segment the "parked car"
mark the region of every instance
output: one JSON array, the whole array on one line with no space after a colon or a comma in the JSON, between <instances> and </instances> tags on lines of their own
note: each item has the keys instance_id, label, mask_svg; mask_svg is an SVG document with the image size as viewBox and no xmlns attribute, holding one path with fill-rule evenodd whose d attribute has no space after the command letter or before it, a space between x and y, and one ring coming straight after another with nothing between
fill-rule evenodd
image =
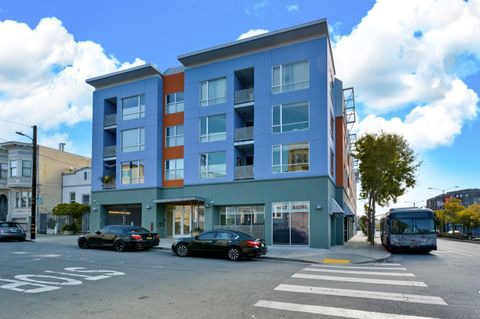
<instances>
[{"instance_id":1,"label":"parked car","mask_svg":"<svg viewBox=\"0 0 480 319\"><path fill-rule=\"evenodd\" d=\"M0 240L14 240L25 241L26 239L26 234L24 230L20 225L20 224L12 222L0 222Z\"/></svg>"},{"instance_id":2,"label":"parked car","mask_svg":"<svg viewBox=\"0 0 480 319\"><path fill-rule=\"evenodd\" d=\"M181 257L184 257L190 254L220 255L227 256L230 260L235 261L243 257L258 257L267 253L267 248L264 240L256 238L248 234L239 231L221 230L213 230L204 232L194 237L190 237L180 238L174 241L171 248L174 253Z\"/></svg>"},{"instance_id":3,"label":"parked car","mask_svg":"<svg viewBox=\"0 0 480 319\"><path fill-rule=\"evenodd\" d=\"M131 248L132 249L149 249L159 244L159 238L158 234L138 226L114 225L108 225L93 233L82 235L78 238L78 246L83 249L93 247L112 247L117 251L121 252Z\"/></svg>"}]
</instances>

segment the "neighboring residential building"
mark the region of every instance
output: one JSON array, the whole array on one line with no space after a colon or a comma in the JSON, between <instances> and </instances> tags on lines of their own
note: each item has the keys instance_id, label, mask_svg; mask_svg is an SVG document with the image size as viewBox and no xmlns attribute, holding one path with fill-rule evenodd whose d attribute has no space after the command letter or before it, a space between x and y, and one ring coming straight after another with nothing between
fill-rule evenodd
<instances>
[{"instance_id":1,"label":"neighboring residential building","mask_svg":"<svg viewBox=\"0 0 480 319\"><path fill-rule=\"evenodd\" d=\"M464 189L460 190L453 191L438 195L438 196L427 199L427 208L434 210L443 209L445 201L451 198L455 198L461 200L461 203L465 208L474 204L480 204L480 189Z\"/></svg>"},{"instance_id":2,"label":"neighboring residential building","mask_svg":"<svg viewBox=\"0 0 480 319\"><path fill-rule=\"evenodd\" d=\"M182 67L161 72L149 64L86 80L95 88L93 95L92 207L90 229L97 229L107 224L132 223L157 231L163 237L185 236L197 231L219 228L237 229L265 238L268 244L301 245L326 248L343 243L353 235L356 210L356 183L349 128L354 120L353 88L344 89L341 81L336 78L326 19L179 56Z\"/></svg>"},{"instance_id":3,"label":"neighboring residential building","mask_svg":"<svg viewBox=\"0 0 480 319\"><path fill-rule=\"evenodd\" d=\"M31 214L31 208L32 162L32 147L31 143L13 142L0 143L0 220L5 220L17 222L27 226L30 220ZM67 170L88 166L90 165L90 159L85 157L39 145L38 147L37 204L37 231L44 232L48 216L56 205L62 202L62 173Z\"/></svg>"},{"instance_id":4,"label":"neighboring residential building","mask_svg":"<svg viewBox=\"0 0 480 319\"><path fill-rule=\"evenodd\" d=\"M74 203L74 202L86 205L90 205L91 187L91 167L83 167L62 174L62 203Z\"/></svg>"}]
</instances>

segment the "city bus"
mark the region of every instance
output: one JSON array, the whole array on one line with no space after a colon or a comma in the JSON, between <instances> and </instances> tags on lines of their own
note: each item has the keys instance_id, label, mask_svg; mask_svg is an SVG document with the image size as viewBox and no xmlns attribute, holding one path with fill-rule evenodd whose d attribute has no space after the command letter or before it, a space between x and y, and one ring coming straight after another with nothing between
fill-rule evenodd
<instances>
[{"instance_id":1,"label":"city bus","mask_svg":"<svg viewBox=\"0 0 480 319\"><path fill-rule=\"evenodd\" d=\"M381 220L380 225L382 243L389 251L393 251L397 249L421 251L427 253L432 250L437 250L437 244L435 216L432 210L423 208L400 208L390 209Z\"/></svg>"}]
</instances>

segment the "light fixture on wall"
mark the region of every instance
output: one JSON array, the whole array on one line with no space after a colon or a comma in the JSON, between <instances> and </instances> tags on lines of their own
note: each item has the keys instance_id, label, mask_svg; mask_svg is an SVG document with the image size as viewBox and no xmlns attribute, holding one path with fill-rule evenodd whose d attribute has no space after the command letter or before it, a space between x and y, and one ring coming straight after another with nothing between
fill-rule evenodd
<instances>
[{"instance_id":1,"label":"light fixture on wall","mask_svg":"<svg viewBox=\"0 0 480 319\"><path fill-rule=\"evenodd\" d=\"M215 201L211 200L210 202L210 206L211 204L213 206L215 203Z\"/></svg>"},{"instance_id":2,"label":"light fixture on wall","mask_svg":"<svg viewBox=\"0 0 480 319\"><path fill-rule=\"evenodd\" d=\"M151 209L151 206L150 205L146 205L145 208L147 209Z\"/></svg>"},{"instance_id":3,"label":"light fixture on wall","mask_svg":"<svg viewBox=\"0 0 480 319\"><path fill-rule=\"evenodd\" d=\"M315 208L317 209L315 210L321 210L322 209L322 205L318 204L318 206L317 204Z\"/></svg>"}]
</instances>

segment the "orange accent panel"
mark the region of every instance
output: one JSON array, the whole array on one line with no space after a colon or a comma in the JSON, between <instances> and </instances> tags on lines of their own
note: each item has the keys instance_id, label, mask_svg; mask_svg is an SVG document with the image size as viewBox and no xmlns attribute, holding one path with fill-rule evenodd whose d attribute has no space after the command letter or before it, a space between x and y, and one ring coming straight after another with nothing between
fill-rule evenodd
<instances>
[{"instance_id":1,"label":"orange accent panel","mask_svg":"<svg viewBox=\"0 0 480 319\"><path fill-rule=\"evenodd\" d=\"M168 75L163 77L163 90L164 94L174 93L175 92L184 91L184 74L182 71L181 73L171 74L173 75Z\"/></svg>"},{"instance_id":2,"label":"orange accent panel","mask_svg":"<svg viewBox=\"0 0 480 319\"><path fill-rule=\"evenodd\" d=\"M183 112L179 112L177 113L170 114L166 114L165 113L163 122L165 128L171 126L179 125L184 123L184 114Z\"/></svg>"},{"instance_id":3,"label":"orange accent panel","mask_svg":"<svg viewBox=\"0 0 480 319\"><path fill-rule=\"evenodd\" d=\"M167 180L169 181L164 180L163 182L163 186L166 188L171 187L183 187L184 185L183 180Z\"/></svg>"},{"instance_id":4,"label":"orange accent panel","mask_svg":"<svg viewBox=\"0 0 480 319\"><path fill-rule=\"evenodd\" d=\"M176 146L174 147L170 147L164 148L163 154L164 160L171 159L183 158L184 154L184 146Z\"/></svg>"},{"instance_id":5,"label":"orange accent panel","mask_svg":"<svg viewBox=\"0 0 480 319\"><path fill-rule=\"evenodd\" d=\"M343 118L335 118L335 134L336 144L335 148L336 154L336 182L337 186L344 186L344 166L345 158L344 149L345 145L344 128Z\"/></svg>"}]
</instances>

